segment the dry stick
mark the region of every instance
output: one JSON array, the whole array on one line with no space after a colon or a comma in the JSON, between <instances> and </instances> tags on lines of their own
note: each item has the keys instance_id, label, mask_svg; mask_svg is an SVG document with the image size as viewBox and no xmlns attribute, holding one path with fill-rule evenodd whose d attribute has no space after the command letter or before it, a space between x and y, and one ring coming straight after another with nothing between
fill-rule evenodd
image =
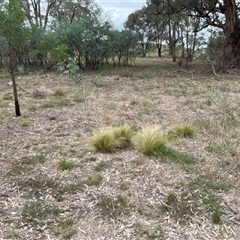
<instances>
[{"instance_id":1,"label":"dry stick","mask_svg":"<svg viewBox=\"0 0 240 240\"><path fill-rule=\"evenodd\" d=\"M218 77L219 77L221 76L217 74L215 70L215 68L212 62L213 61L211 61L207 59L208 63L209 61L212 67L213 74Z\"/></svg>"},{"instance_id":2,"label":"dry stick","mask_svg":"<svg viewBox=\"0 0 240 240\"><path fill-rule=\"evenodd\" d=\"M87 108L85 96L84 91L83 85L81 83L81 89L84 102L84 107L87 118L88 126L89 124L90 121L89 120L89 112Z\"/></svg>"}]
</instances>

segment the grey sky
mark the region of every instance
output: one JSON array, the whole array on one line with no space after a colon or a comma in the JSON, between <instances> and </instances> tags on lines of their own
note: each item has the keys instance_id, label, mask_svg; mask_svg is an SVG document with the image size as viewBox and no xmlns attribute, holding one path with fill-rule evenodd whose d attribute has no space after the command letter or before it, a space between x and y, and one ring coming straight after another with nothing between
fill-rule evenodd
<instances>
[{"instance_id":1,"label":"grey sky","mask_svg":"<svg viewBox=\"0 0 240 240\"><path fill-rule=\"evenodd\" d=\"M139 1L133 0L128 1L124 0L95 0L95 2L105 10L108 10L113 17L112 20L113 21L116 28L120 30L123 28L123 24L127 19L128 15L137 10L141 9L143 5L147 4L146 3L146 0L137 0Z\"/></svg>"}]
</instances>

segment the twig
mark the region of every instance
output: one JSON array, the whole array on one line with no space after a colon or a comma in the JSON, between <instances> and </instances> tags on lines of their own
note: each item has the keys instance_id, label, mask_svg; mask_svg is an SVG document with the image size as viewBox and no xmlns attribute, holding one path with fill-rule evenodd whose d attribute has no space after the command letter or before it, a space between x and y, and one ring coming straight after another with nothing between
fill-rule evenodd
<instances>
[{"instance_id":1,"label":"twig","mask_svg":"<svg viewBox=\"0 0 240 240\"><path fill-rule=\"evenodd\" d=\"M212 69L214 75L218 77L219 77L221 76L217 74L215 70L215 68L212 62L213 61L211 61L207 59L208 62L210 62Z\"/></svg>"}]
</instances>

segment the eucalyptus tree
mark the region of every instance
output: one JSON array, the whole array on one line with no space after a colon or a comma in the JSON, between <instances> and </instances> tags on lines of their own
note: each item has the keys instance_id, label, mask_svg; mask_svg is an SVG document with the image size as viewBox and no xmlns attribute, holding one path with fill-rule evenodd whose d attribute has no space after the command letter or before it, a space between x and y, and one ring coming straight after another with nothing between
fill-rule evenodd
<instances>
[{"instance_id":1,"label":"eucalyptus tree","mask_svg":"<svg viewBox=\"0 0 240 240\"><path fill-rule=\"evenodd\" d=\"M99 9L97 4L95 4L93 0L48 0L20 0L22 7L24 11L29 24L32 28L36 28L46 29L50 28L53 23L66 21L71 23L75 20L78 20L87 14L90 15L93 10Z\"/></svg>"},{"instance_id":2,"label":"eucalyptus tree","mask_svg":"<svg viewBox=\"0 0 240 240\"><path fill-rule=\"evenodd\" d=\"M150 24L149 21L147 21L148 16L145 13L146 11L144 6L143 8L132 13L128 16L127 20L124 24L125 29L128 30L138 33L141 38L142 53L143 57L145 57L147 52L147 50L150 44L151 39L153 36L153 29L152 29Z\"/></svg>"},{"instance_id":3,"label":"eucalyptus tree","mask_svg":"<svg viewBox=\"0 0 240 240\"><path fill-rule=\"evenodd\" d=\"M18 98L17 87L15 76L16 64L16 53L15 49L19 46L25 43L27 36L24 26L24 22L25 18L24 12L22 10L19 0L10 0L7 2L2 2L0 5L0 27L1 35L5 40L7 48L6 49L8 57L8 63L7 67L11 75L15 105L15 110L16 116L21 116L20 107Z\"/></svg>"},{"instance_id":4,"label":"eucalyptus tree","mask_svg":"<svg viewBox=\"0 0 240 240\"><path fill-rule=\"evenodd\" d=\"M136 57L141 55L141 51L138 43L140 42L141 37L139 33L136 33L129 30L123 30L118 33L119 38L118 41L113 43L116 45L116 50L115 52L117 56L119 63L123 63L124 66L132 65L134 62L136 58Z\"/></svg>"},{"instance_id":5,"label":"eucalyptus tree","mask_svg":"<svg viewBox=\"0 0 240 240\"><path fill-rule=\"evenodd\" d=\"M222 29L225 36L222 52L222 56L219 60L219 71L220 69L224 72L228 69L238 67L240 66L240 16L240 2L236 0L207 0L203 1L191 0L180 0L179 4L188 10L190 16L196 16L201 17L204 23L202 27L203 28L211 26Z\"/></svg>"},{"instance_id":6,"label":"eucalyptus tree","mask_svg":"<svg viewBox=\"0 0 240 240\"><path fill-rule=\"evenodd\" d=\"M68 0L58 0L56 4L55 3L55 8L51 11L51 15L53 19L53 22L62 23L62 22L73 23L74 21L78 21L88 16L96 15L96 13L100 13L102 11L101 10L97 4L92 0L74 0L76 1Z\"/></svg>"},{"instance_id":7,"label":"eucalyptus tree","mask_svg":"<svg viewBox=\"0 0 240 240\"><path fill-rule=\"evenodd\" d=\"M186 12L184 10L179 24L180 35L181 55L182 59L186 60L187 65L189 61L193 61L193 58L196 51L197 47L201 47L205 42L203 35L204 34L199 34L199 29L201 29L201 19L198 17L193 18L189 16Z\"/></svg>"},{"instance_id":8,"label":"eucalyptus tree","mask_svg":"<svg viewBox=\"0 0 240 240\"><path fill-rule=\"evenodd\" d=\"M21 2L22 7L24 11L29 24L32 28L34 27L38 27L44 29L46 29L49 23L50 14L56 6L59 1L60 0L47 0L43 1L39 0L20 0Z\"/></svg>"},{"instance_id":9,"label":"eucalyptus tree","mask_svg":"<svg viewBox=\"0 0 240 240\"><path fill-rule=\"evenodd\" d=\"M159 58L160 57L162 56L162 43L167 37L167 23L166 19L163 15L157 14L156 15L155 6L151 4L150 3L147 7L143 7L146 16L146 20L151 30L151 36L150 38L152 42L155 42L157 49Z\"/></svg>"},{"instance_id":10,"label":"eucalyptus tree","mask_svg":"<svg viewBox=\"0 0 240 240\"><path fill-rule=\"evenodd\" d=\"M179 25L181 14L180 16L181 9L179 5L179 2L175 0L148 0L147 2L147 6L152 8L153 9L150 14L155 15L160 15L162 20L166 23L166 36L165 40L167 43L169 47L169 54L171 55L174 62L176 61L176 46L180 38L179 33Z\"/></svg>"}]
</instances>

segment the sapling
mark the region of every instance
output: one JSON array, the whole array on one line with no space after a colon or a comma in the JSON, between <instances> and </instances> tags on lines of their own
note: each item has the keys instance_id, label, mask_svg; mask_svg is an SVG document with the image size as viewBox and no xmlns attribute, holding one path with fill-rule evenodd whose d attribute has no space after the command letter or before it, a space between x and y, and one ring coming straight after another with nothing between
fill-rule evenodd
<instances>
[{"instance_id":1,"label":"sapling","mask_svg":"<svg viewBox=\"0 0 240 240\"><path fill-rule=\"evenodd\" d=\"M85 98L84 90L83 86L82 81L86 79L85 78L84 75L80 74L79 71L79 67L77 63L77 60L73 58L69 58L68 61L68 63L66 65L62 64L60 65L59 70L62 71L66 68L68 69L69 73L69 75L74 84L75 85L79 86L81 90L84 106L85 112L87 116L87 120L89 123L89 120L87 108Z\"/></svg>"}]
</instances>

